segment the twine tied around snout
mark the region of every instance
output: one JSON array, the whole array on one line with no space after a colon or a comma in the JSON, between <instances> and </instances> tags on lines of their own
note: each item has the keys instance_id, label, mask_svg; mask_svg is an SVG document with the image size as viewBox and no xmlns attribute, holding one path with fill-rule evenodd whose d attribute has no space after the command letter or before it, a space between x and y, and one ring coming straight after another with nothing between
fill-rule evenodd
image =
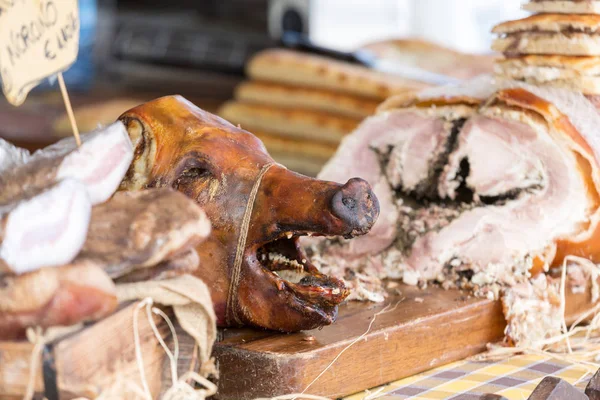
<instances>
[{"instance_id":1,"label":"twine tied around snout","mask_svg":"<svg viewBox=\"0 0 600 400\"><path fill-rule=\"evenodd\" d=\"M244 252L246 246L247 236L257 194L264 176L271 167L279 164L272 162L264 165L258 175L248 198L240 229L240 233L238 240L231 279L228 292L226 307L226 323L230 326L235 321L238 325L242 325L235 306L237 299L237 295Z\"/></svg>"}]
</instances>

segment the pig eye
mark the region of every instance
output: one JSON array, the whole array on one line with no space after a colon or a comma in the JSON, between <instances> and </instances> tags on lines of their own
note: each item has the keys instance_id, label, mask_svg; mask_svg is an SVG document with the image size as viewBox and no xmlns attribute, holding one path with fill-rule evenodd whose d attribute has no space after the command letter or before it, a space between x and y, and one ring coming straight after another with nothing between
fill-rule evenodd
<instances>
[{"instance_id":1,"label":"pig eye","mask_svg":"<svg viewBox=\"0 0 600 400\"><path fill-rule=\"evenodd\" d=\"M196 167L198 168L190 168L185 170L181 173L179 178L188 179L192 179L201 178L209 175L211 173L207 170L209 169L202 168Z\"/></svg>"},{"instance_id":2,"label":"pig eye","mask_svg":"<svg viewBox=\"0 0 600 400\"><path fill-rule=\"evenodd\" d=\"M200 167L193 167L183 170L174 182L173 187L178 190L180 186L192 183L210 176L210 172L208 169Z\"/></svg>"}]
</instances>

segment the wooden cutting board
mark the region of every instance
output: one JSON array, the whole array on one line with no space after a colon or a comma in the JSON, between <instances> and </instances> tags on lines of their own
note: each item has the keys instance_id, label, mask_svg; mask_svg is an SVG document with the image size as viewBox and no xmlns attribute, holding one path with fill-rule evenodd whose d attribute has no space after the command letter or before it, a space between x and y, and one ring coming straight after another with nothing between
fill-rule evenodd
<instances>
[{"instance_id":1,"label":"wooden cutting board","mask_svg":"<svg viewBox=\"0 0 600 400\"><path fill-rule=\"evenodd\" d=\"M500 302L473 298L458 290L444 290L433 286L425 290L400 285L401 294L393 294L382 304L352 302L342 306L337 323L322 329L287 335L249 330L223 330L220 342L216 344L215 353L220 373L218 398L223 400L234 399L241 400L303 392L344 349L343 354L309 388L305 393L335 398L346 396L477 354L485 350L487 344L502 339L505 325ZM567 314L571 321L591 306L589 290L586 294L569 294L567 301ZM377 316L373 323L373 317L387 307L388 311ZM372 328L366 333L372 321Z\"/></svg>"}]
</instances>

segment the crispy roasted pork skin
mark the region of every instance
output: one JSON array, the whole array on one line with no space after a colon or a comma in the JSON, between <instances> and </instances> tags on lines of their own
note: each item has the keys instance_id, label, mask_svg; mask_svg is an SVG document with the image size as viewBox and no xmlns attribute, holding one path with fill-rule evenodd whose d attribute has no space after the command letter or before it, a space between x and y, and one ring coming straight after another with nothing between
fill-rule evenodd
<instances>
[{"instance_id":1,"label":"crispy roasted pork skin","mask_svg":"<svg viewBox=\"0 0 600 400\"><path fill-rule=\"evenodd\" d=\"M322 274L315 268L298 243L298 237L306 235L339 235L349 238L367 233L377 218L379 210L377 201L366 181L351 178L345 185L308 178L290 171L274 163L261 142L250 133L198 108L180 96L169 96L152 101L128 111L120 118L126 125L135 148L135 159L122 184L122 189L133 190L161 187L173 187L197 202L206 212L212 224L212 234L197 250L202 262L196 273L209 287L220 327L247 325L284 331L294 331L313 328L333 323L337 314L337 306L348 294L342 282Z\"/></svg>"},{"instance_id":2,"label":"crispy roasted pork skin","mask_svg":"<svg viewBox=\"0 0 600 400\"><path fill-rule=\"evenodd\" d=\"M523 281L546 265L560 265L566 255L576 255L600 262L599 194L600 178L598 165L600 146L597 131L600 119L593 105L582 94L551 88L538 88L515 82L497 82L480 80L465 87L433 89L417 95L393 98L381 106L378 114L368 119L343 142L336 155L320 174L320 178L337 180L359 173L372 184L381 204L382 216L370 233L352 243L321 241L323 255L353 266L364 265L366 259L377 259L374 272L380 276L402 277L405 282L413 284L434 280L468 281L479 289L491 284L511 285Z\"/></svg>"}]
</instances>

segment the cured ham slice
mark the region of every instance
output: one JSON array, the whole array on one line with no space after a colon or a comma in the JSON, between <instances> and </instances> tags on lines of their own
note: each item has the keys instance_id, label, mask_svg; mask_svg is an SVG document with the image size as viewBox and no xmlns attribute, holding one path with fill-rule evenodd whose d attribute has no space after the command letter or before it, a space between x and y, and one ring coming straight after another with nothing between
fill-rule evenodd
<instances>
[{"instance_id":1,"label":"cured ham slice","mask_svg":"<svg viewBox=\"0 0 600 400\"><path fill-rule=\"evenodd\" d=\"M429 89L419 94L392 98L381 106L378 114L365 120L360 127L343 142L336 155L322 171L318 178L338 181L357 174L373 185L381 207L381 217L369 234L352 242L313 240L311 244L326 265L332 265L341 258L343 267L367 266L369 274L381 277L399 277L409 284L425 283L432 280L474 288L479 294L497 298L503 288L524 282L547 266L560 265L566 255L576 255L600 262L599 193L600 138L597 134L600 118L594 107L583 95L559 89L533 87L523 83L480 79L461 87Z\"/></svg>"},{"instance_id":2,"label":"cured ham slice","mask_svg":"<svg viewBox=\"0 0 600 400\"><path fill-rule=\"evenodd\" d=\"M36 194L24 197L9 204L0 207L0 272L3 270L19 274L43 267L57 266L69 263L80 251L85 240L91 213L91 205L87 191L84 185L72 179L67 179L42 190Z\"/></svg>"},{"instance_id":3,"label":"cured ham slice","mask_svg":"<svg viewBox=\"0 0 600 400\"><path fill-rule=\"evenodd\" d=\"M52 183L68 178L76 179L82 182L87 189L92 204L97 204L106 201L118 187L126 172L133 158L133 148L124 125L119 121L107 127L81 136L82 142L81 146L77 147L74 138L68 138L35 153L28 157L11 149L7 151L9 161L3 164L0 158L0 171L5 170L0 176L0 204L9 203L25 193L38 190ZM9 164L15 168L9 169L2 166Z\"/></svg>"},{"instance_id":4,"label":"cured ham slice","mask_svg":"<svg viewBox=\"0 0 600 400\"><path fill-rule=\"evenodd\" d=\"M43 268L36 271L17 276L0 275L0 339L15 339L23 337L27 328L37 326L43 327L62 326L68 326L84 321L96 320L105 316L114 310L117 305L116 289L112 281L103 270L102 267L91 262L79 262L56 268Z\"/></svg>"},{"instance_id":5,"label":"cured ham slice","mask_svg":"<svg viewBox=\"0 0 600 400\"><path fill-rule=\"evenodd\" d=\"M93 208L87 239L76 260L88 260L105 266L105 270L111 278L116 279L139 269L154 267L167 260L172 260L187 253L207 237L210 232L210 223L205 213L195 202L184 195L169 188L162 188L130 192L118 192L108 201ZM172 261L171 270L176 263Z\"/></svg>"}]
</instances>

